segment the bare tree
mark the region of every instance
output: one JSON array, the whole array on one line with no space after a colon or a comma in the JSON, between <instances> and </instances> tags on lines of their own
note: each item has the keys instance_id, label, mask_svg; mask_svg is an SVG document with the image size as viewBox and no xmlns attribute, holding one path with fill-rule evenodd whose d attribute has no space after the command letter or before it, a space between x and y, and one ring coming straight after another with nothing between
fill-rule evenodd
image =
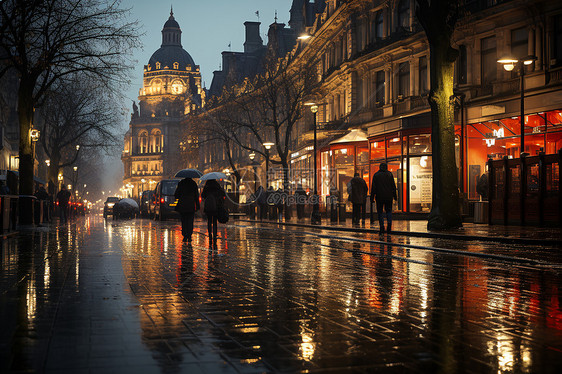
<instances>
[{"instance_id":1,"label":"bare tree","mask_svg":"<svg viewBox=\"0 0 562 374\"><path fill-rule=\"evenodd\" d=\"M124 82L130 65L126 58L130 49L138 45L137 28L136 23L127 21L128 11L121 8L119 0L5 0L0 3L1 30L0 37L0 49L5 52L4 60L6 65L0 72L0 77L9 69L15 69L19 75L18 102L18 111L20 131L19 153L20 161L20 193L26 195L33 194L33 155L30 133L33 123L34 109L54 83L68 75L81 73L84 80L94 77L101 78L107 85ZM20 205L20 218L24 224L31 223L31 217L26 212L29 202Z\"/></svg>"},{"instance_id":2,"label":"bare tree","mask_svg":"<svg viewBox=\"0 0 562 374\"><path fill-rule=\"evenodd\" d=\"M79 160L84 164L87 159L79 159L79 155L88 149L96 149L102 151L115 151L119 144L119 139L114 135L119 123L120 111L116 104L116 98L105 86L98 81L92 80L86 81L79 79L76 75L71 79L60 81L45 96L44 104L39 111L41 122L39 128L42 134L40 141L45 153L50 160L48 178L50 182L56 182L60 169L73 165ZM98 158L91 158L92 163L97 162Z\"/></svg>"},{"instance_id":3,"label":"bare tree","mask_svg":"<svg viewBox=\"0 0 562 374\"><path fill-rule=\"evenodd\" d=\"M282 167L284 187L289 188L289 172L290 153L294 145L291 139L298 121L303 115L303 103L306 95L313 91L317 83L314 69L292 69L288 59L273 59L266 62L263 72L252 81L245 81L243 85L236 87L223 97L222 104L226 110L221 111L226 117L219 122L228 125L229 137L242 148L262 155L267 161ZM274 143L273 151L277 157L271 157L270 151L262 145L266 142Z\"/></svg>"},{"instance_id":4,"label":"bare tree","mask_svg":"<svg viewBox=\"0 0 562 374\"><path fill-rule=\"evenodd\" d=\"M440 229L453 228L462 226L462 220L459 209L459 192L455 154L454 131L454 110L451 100L453 96L454 64L459 52L451 46L451 40L460 12L460 1L440 0L417 0L418 5L416 15L424 29L428 39L430 52L430 87L429 102L431 109L432 129L433 165L433 201L428 223L428 229Z\"/></svg>"}]
</instances>

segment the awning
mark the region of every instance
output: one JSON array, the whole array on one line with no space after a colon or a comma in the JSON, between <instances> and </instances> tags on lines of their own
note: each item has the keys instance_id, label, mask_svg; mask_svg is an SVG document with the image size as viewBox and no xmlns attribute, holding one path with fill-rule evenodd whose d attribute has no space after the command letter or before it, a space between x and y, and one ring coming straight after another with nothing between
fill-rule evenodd
<instances>
[{"instance_id":1,"label":"awning","mask_svg":"<svg viewBox=\"0 0 562 374\"><path fill-rule=\"evenodd\" d=\"M45 181L35 176L34 177L34 181L38 183L43 184L45 185L46 183ZM5 181L6 179L6 174L0 174L0 180ZM17 176L19 177L19 172L17 171L13 171L16 175Z\"/></svg>"},{"instance_id":2,"label":"awning","mask_svg":"<svg viewBox=\"0 0 562 374\"><path fill-rule=\"evenodd\" d=\"M368 140L367 137L367 133L360 129L354 129L344 136L329 143L330 144L348 143L357 142L365 142Z\"/></svg>"}]
</instances>

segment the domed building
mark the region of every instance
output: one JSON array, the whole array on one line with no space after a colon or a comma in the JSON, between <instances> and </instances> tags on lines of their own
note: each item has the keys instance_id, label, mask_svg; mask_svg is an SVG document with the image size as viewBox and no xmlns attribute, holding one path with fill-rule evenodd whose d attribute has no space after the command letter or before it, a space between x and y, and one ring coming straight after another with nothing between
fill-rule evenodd
<instances>
[{"instance_id":1,"label":"domed building","mask_svg":"<svg viewBox=\"0 0 562 374\"><path fill-rule=\"evenodd\" d=\"M162 32L162 43L159 49L154 52L144 67L143 84L138 96L139 106L134 103L129 129L125 135L122 159L124 167L124 184L130 196L137 197L145 190L153 189L158 181L171 177L182 167L179 149L180 135L180 123L189 113L205 105L205 91L202 87L200 69L188 52L181 46L181 29L171 10L169 19L165 22Z\"/></svg>"}]
</instances>

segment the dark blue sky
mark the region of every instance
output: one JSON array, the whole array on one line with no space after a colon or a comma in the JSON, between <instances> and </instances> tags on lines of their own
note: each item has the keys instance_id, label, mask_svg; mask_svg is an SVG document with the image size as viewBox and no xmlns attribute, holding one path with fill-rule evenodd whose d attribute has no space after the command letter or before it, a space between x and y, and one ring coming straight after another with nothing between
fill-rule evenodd
<instances>
[{"instance_id":1,"label":"dark blue sky","mask_svg":"<svg viewBox=\"0 0 562 374\"><path fill-rule=\"evenodd\" d=\"M136 100L142 84L143 67L148 61L153 52L159 48L161 43L161 32L163 25L169 16L171 4L173 6L174 16L182 30L182 43L183 47L200 67L203 80L209 89L211 83L213 71L218 69L221 61L221 52L228 49L229 42L233 51L242 51L244 39L244 21L258 21L255 11L259 11L259 20L262 24L260 29L264 42L268 41L266 35L268 26L273 23L276 9L278 14L278 22L287 23L289 19L289 10L293 0L185 0L177 1L133 0L123 0L123 6L132 8L131 17L138 20L144 34L141 39L145 49L136 52L134 58L137 62L131 87L127 94L127 99Z\"/></svg>"},{"instance_id":2,"label":"dark blue sky","mask_svg":"<svg viewBox=\"0 0 562 374\"><path fill-rule=\"evenodd\" d=\"M244 21L258 21L255 11L259 11L259 20L262 24L260 29L263 41L267 42L266 36L269 25L274 22L275 11L278 15L278 22L287 24L292 0L177 0L173 1L151 0L122 0L122 7L131 9L131 19L137 19L144 35L140 38L144 48L136 51L133 57L136 62L130 88L123 93L126 97L124 104L129 114L132 110L131 100L137 100L139 90L142 86L143 66L148 63L150 56L161 46L161 31L170 13L170 6L173 6L174 16L182 30L182 45L200 67L202 78L207 88L211 85L213 71L218 70L221 59L221 52L227 50L230 42L232 51L242 51L245 36ZM107 159L105 172L103 176L105 189L117 190L122 184L123 168L119 153ZM121 138L128 129L128 122L124 122L121 127Z\"/></svg>"}]
</instances>

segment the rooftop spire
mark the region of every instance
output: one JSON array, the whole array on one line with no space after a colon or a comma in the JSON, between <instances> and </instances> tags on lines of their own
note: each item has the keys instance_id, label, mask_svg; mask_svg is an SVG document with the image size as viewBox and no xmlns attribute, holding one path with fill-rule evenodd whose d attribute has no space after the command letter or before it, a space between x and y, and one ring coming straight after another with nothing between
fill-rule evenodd
<instances>
[{"instance_id":1,"label":"rooftop spire","mask_svg":"<svg viewBox=\"0 0 562 374\"><path fill-rule=\"evenodd\" d=\"M173 5L171 5L170 17L174 18L173 17Z\"/></svg>"}]
</instances>

